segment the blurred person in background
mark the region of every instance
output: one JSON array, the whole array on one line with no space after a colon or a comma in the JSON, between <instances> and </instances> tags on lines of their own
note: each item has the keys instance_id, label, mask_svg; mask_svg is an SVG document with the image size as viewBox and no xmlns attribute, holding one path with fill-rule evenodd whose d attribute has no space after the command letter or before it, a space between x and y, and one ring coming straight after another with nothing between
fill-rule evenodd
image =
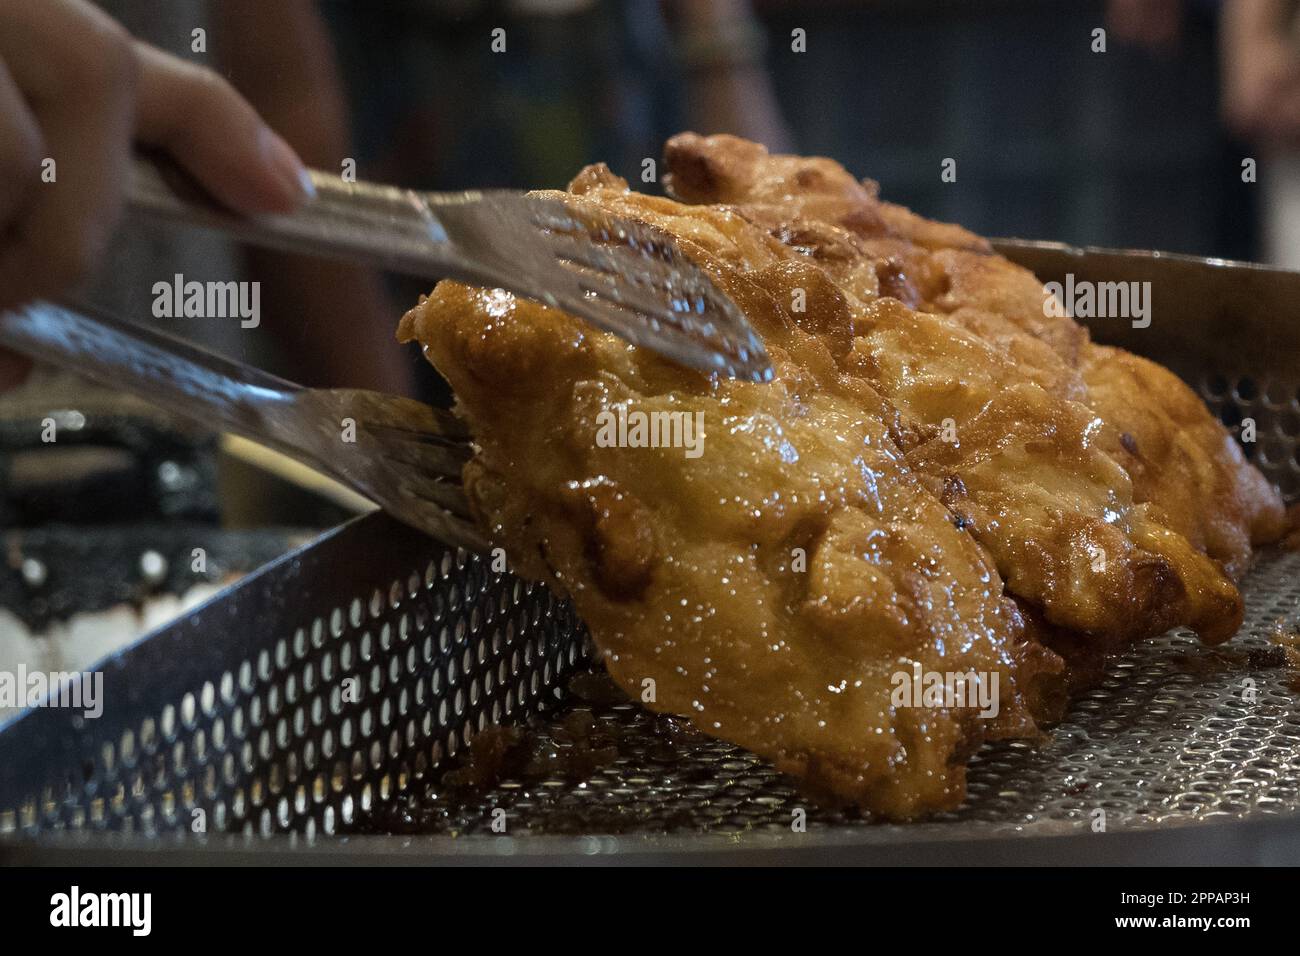
<instances>
[{"instance_id":1,"label":"blurred person in background","mask_svg":"<svg viewBox=\"0 0 1300 956\"><path fill-rule=\"evenodd\" d=\"M1289 0L1234 0L1225 4L1222 37L1223 73L1223 107L1225 119L1234 129L1257 145L1262 155L1259 179L1264 194L1262 227L1265 259L1272 264L1300 271L1300 3Z\"/></svg>"},{"instance_id":2,"label":"blurred person in background","mask_svg":"<svg viewBox=\"0 0 1300 956\"><path fill-rule=\"evenodd\" d=\"M1288 269L1300 269L1300 0L1227 0L1192 4L1204 8L1216 8L1220 18L1221 115L1229 130L1250 146L1259 165L1257 176L1261 192L1260 259ZM1108 0L1107 21L1118 38L1166 53L1176 50L1187 0Z\"/></svg>"}]
</instances>

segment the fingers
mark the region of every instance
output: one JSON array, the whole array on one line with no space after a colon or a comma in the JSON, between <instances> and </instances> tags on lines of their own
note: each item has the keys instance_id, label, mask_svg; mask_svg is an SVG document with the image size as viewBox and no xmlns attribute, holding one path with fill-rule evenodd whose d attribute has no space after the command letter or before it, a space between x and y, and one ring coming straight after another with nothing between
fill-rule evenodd
<instances>
[{"instance_id":1,"label":"fingers","mask_svg":"<svg viewBox=\"0 0 1300 956\"><path fill-rule=\"evenodd\" d=\"M136 63L130 39L111 19L78 0L43 0L39 4L3 2L4 29L0 31L0 56L28 111L5 109L7 128L24 129L26 144L44 154L33 169L29 158L18 157L17 167L4 169L2 178L12 177L20 186L9 185L8 215L0 232L0 308L56 292L79 281L99 257L120 211L134 115ZM50 182L41 178L39 164L44 157L54 160ZM40 140L34 139L28 121L38 125Z\"/></svg>"},{"instance_id":2,"label":"fingers","mask_svg":"<svg viewBox=\"0 0 1300 956\"><path fill-rule=\"evenodd\" d=\"M136 136L140 142L166 149L202 183L215 197L234 209L248 214L291 211L313 192L305 167L290 147L262 121L255 110L219 75L137 42L135 49L140 71Z\"/></svg>"},{"instance_id":3,"label":"fingers","mask_svg":"<svg viewBox=\"0 0 1300 956\"><path fill-rule=\"evenodd\" d=\"M310 181L298 156L261 121L256 112L218 75L134 41L113 20L84 0L0 0L0 308L56 293L78 282L98 259L120 214L134 140L170 150L217 198L238 211L250 214L289 211L312 193ZM53 160L48 180L42 177L42 163Z\"/></svg>"}]
</instances>

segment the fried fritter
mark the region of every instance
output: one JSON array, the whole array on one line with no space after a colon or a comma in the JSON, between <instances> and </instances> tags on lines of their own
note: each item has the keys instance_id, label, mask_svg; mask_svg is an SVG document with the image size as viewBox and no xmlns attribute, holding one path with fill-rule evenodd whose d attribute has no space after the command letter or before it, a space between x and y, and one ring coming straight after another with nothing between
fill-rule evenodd
<instances>
[{"instance_id":1,"label":"fried fritter","mask_svg":"<svg viewBox=\"0 0 1300 956\"><path fill-rule=\"evenodd\" d=\"M1150 362L1090 343L1085 329L1057 311L1044 308L1045 291L1032 274L990 253L985 242L956 227L933 224L878 199L874 184L858 184L838 165L822 158L770 157L762 147L732 138L682 135L669 142L670 191L694 202L725 202L798 252L820 261L840 290L858 284L868 262L890 283L855 326L855 371L868 379L926 439L906 449L910 464L936 481L960 477L971 531L993 554L1011 592L1041 610L1047 622L1117 645L1186 623L1211 642L1226 639L1239 627L1243 605L1231 577L1243 571L1251 540L1274 540L1281 531L1281 501L1186 385ZM1141 463L1129 452L1139 431L1148 439L1149 458Z\"/></svg>"},{"instance_id":2,"label":"fried fritter","mask_svg":"<svg viewBox=\"0 0 1300 956\"><path fill-rule=\"evenodd\" d=\"M451 383L480 447L464 476L472 506L519 572L572 597L617 681L652 709L685 714L697 728L765 755L813 790L899 820L957 805L964 794L964 761L984 738L1034 735L1060 699L1063 663L1039 639L1096 652L1185 623L1210 640L1224 639L1239 625L1242 601L1232 581L1254 540L1268 539L1275 492L1229 448L1212 449L1222 430L1188 392L1199 413L1169 389L1143 399L1184 435L1179 458L1149 432L1167 423L1109 422L1109 409L1134 387L1075 323L1044 310L1042 286L960 227L931 223L884 201L830 160L772 156L741 139L684 134L667 145L670 199L638 195L602 166L585 169L569 187L581 199L666 230L741 308L767 346L777 374L770 385L718 379L678 367L561 313L507 294L445 282L403 318L398 337L418 342ZM965 674L999 695L996 717L951 700L920 707L898 705L899 674ZM699 444L628 440L627 422L671 423L684 440L699 426ZM1118 456L1137 445L1148 471ZM1174 477L1157 473L1165 459L1181 462ZM615 417L622 442L607 441Z\"/></svg>"}]
</instances>

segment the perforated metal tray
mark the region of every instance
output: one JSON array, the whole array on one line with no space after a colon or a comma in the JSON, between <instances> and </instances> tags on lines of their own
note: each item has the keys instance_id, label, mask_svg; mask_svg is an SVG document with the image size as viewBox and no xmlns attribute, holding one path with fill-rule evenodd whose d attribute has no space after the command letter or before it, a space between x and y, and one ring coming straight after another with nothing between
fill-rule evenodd
<instances>
[{"instance_id":1,"label":"perforated metal tray","mask_svg":"<svg viewBox=\"0 0 1300 956\"><path fill-rule=\"evenodd\" d=\"M1277 629L1300 627L1300 553L1266 552L1246 581L1247 621L1231 645L1209 650L1184 631L1141 645L1114 663L1102 684L1076 702L1047 742L988 745L972 762L969 798L959 810L913 825L888 825L816 807L760 759L732 745L683 732L627 703L587 704L564 691L572 675L584 668L590 642L570 609L539 587L491 571L476 557L446 550L378 513L355 521L252 575L204 607L106 662L104 715L88 721L67 710L37 709L0 730L0 859L33 860L176 858L177 853L278 860L300 856L563 859L615 854L731 853L737 846L826 859L843 850L857 859L915 859L1083 860L1105 846L1112 857L1147 862L1213 852L1215 862L1300 859L1300 708L1297 689L1271 638ZM1219 318L1209 325L1157 311L1162 333L1127 343L1181 371L1229 425L1254 417L1261 440L1246 449L1291 498L1300 486L1300 323L1235 282L1239 292L1212 293ZM585 769L503 776L485 790L448 787L442 773L489 724L534 721L541 745L566 733L558 719L575 707L615 751ZM1215 343L1196 337L1206 327L1232 337ZM807 812L807 832L791 830L797 811ZM1281 278L1300 296L1300 276Z\"/></svg>"}]
</instances>

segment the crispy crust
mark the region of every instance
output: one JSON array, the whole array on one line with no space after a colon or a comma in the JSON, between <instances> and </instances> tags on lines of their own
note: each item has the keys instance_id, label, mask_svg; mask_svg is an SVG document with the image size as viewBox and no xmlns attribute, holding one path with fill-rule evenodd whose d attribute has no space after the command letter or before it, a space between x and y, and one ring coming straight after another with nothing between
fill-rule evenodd
<instances>
[{"instance_id":1,"label":"crispy crust","mask_svg":"<svg viewBox=\"0 0 1300 956\"><path fill-rule=\"evenodd\" d=\"M957 805L964 794L965 760L986 737L1033 736L1060 708L1068 676L1051 643L1089 666L1114 647L1186 623L1208 640L1226 639L1240 623L1242 601L1233 582L1256 543L1281 533L1281 502L1189 391L1157 366L1094 346L1075 322L1049 316L1034 276L994 255L979 236L892 207L830 160L777 156L741 139L683 134L667 144L668 186L677 200L640 196L601 165L580 172L570 192L668 231L743 309L773 355L777 380L767 385L713 379L681 369L560 313L503 293L444 282L401 321L399 338L418 341L451 382L482 448L465 473L473 506L520 571L572 596L617 681L651 708L685 714L700 729L766 755L814 791L899 820ZM898 676L916 666L929 672L997 675L1000 708L991 720L964 706L898 707ZM703 416L705 443L697 459L677 448L609 447L596 439L611 410Z\"/></svg>"}]
</instances>

